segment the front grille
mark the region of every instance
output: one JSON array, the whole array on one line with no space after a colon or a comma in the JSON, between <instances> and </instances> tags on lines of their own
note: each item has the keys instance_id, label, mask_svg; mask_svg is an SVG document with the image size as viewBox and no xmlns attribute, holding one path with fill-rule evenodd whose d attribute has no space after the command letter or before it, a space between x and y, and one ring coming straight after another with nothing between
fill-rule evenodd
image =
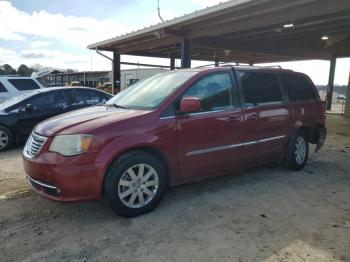
<instances>
[{"instance_id":1,"label":"front grille","mask_svg":"<svg viewBox=\"0 0 350 262\"><path fill-rule=\"evenodd\" d=\"M47 139L46 137L39 135L33 132L28 139L23 152L24 155L29 158L34 158L39 152L46 141Z\"/></svg>"}]
</instances>

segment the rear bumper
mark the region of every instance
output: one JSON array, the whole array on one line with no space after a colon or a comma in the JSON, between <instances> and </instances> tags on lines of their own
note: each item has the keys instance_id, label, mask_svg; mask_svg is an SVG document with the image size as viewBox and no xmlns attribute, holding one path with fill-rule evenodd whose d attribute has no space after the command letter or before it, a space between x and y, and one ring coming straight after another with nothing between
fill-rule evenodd
<instances>
[{"instance_id":1,"label":"rear bumper","mask_svg":"<svg viewBox=\"0 0 350 262\"><path fill-rule=\"evenodd\" d=\"M318 138L316 147L315 152L316 152L323 147L324 144L326 140L327 133L327 129L324 127L318 129Z\"/></svg>"},{"instance_id":2,"label":"rear bumper","mask_svg":"<svg viewBox=\"0 0 350 262\"><path fill-rule=\"evenodd\" d=\"M38 160L23 158L24 168L27 175L27 182L30 187L39 194L49 199L61 202L77 202L98 199L101 197L104 168L104 164L100 163L86 164L63 165L40 163Z\"/></svg>"}]
</instances>

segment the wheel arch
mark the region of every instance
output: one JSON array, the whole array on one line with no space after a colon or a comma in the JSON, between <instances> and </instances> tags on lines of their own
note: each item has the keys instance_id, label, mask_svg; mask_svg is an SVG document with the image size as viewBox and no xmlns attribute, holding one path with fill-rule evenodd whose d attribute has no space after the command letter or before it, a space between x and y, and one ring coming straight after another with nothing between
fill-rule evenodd
<instances>
[{"instance_id":1,"label":"wheel arch","mask_svg":"<svg viewBox=\"0 0 350 262\"><path fill-rule=\"evenodd\" d=\"M136 152L145 152L150 154L158 158L164 165L166 171L166 175L167 185L168 187L170 184L170 162L169 160L163 152L159 149L153 146L147 145L139 145L141 146L136 146L126 149L125 150L118 153L110 162L107 167L103 175L102 183L100 189L101 187L102 196L104 196L104 186L103 186L105 182L107 171L108 173L109 168L113 162L117 160L121 161L123 156L127 157L128 156Z\"/></svg>"},{"instance_id":2,"label":"wheel arch","mask_svg":"<svg viewBox=\"0 0 350 262\"><path fill-rule=\"evenodd\" d=\"M0 124L0 127L3 127L8 129L11 133L13 137L15 137L15 133L13 129L10 127L6 125L2 124Z\"/></svg>"},{"instance_id":3,"label":"wheel arch","mask_svg":"<svg viewBox=\"0 0 350 262\"><path fill-rule=\"evenodd\" d=\"M304 126L303 126L297 129L296 132L301 131L305 133L306 137L307 138L309 143L313 144L317 144L319 139L319 134L318 130L325 127L325 125L321 123L318 123L314 126L316 127Z\"/></svg>"}]
</instances>

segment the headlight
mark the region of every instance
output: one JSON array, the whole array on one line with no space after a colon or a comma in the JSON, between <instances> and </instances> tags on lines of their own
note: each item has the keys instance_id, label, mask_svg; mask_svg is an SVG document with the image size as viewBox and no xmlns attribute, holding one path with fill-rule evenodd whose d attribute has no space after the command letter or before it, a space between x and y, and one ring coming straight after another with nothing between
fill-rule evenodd
<instances>
[{"instance_id":1,"label":"headlight","mask_svg":"<svg viewBox=\"0 0 350 262\"><path fill-rule=\"evenodd\" d=\"M49 150L52 152L56 152L64 156L72 156L84 153L85 152L89 149L92 139L93 135L84 135L78 134L80 135L59 135L54 138L50 146Z\"/></svg>"}]
</instances>

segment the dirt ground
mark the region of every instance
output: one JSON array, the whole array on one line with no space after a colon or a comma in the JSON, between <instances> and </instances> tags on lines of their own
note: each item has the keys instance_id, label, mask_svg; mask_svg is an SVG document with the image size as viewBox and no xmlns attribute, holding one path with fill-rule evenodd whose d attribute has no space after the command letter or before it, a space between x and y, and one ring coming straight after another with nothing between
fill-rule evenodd
<instances>
[{"instance_id":1,"label":"dirt ground","mask_svg":"<svg viewBox=\"0 0 350 262\"><path fill-rule=\"evenodd\" d=\"M331 261L350 261L350 120L337 115L328 115L329 134L327 143L320 153L311 154L308 166L302 172L293 172L279 166L261 168L245 173L170 189L162 202L154 212L134 219L126 219L118 217L103 203L95 202L77 204L64 204L52 202L26 190L20 158L21 148L0 154L0 261L175 261Z\"/></svg>"}]
</instances>

